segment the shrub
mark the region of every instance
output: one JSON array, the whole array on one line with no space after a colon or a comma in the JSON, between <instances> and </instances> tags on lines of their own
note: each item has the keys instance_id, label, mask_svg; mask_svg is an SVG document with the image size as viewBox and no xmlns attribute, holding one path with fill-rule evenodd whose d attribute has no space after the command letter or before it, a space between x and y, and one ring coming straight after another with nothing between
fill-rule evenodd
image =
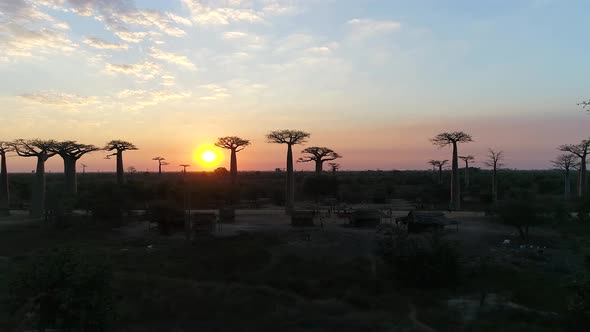
<instances>
[{"instance_id":1,"label":"shrub","mask_svg":"<svg viewBox=\"0 0 590 332\"><path fill-rule=\"evenodd\" d=\"M518 230L520 237L524 240L528 239L529 231L530 226L541 224L542 220L538 212L539 208L532 199L526 200L517 198L515 199L507 200L499 203L494 207L495 212L503 223L513 226Z\"/></svg>"},{"instance_id":2,"label":"shrub","mask_svg":"<svg viewBox=\"0 0 590 332\"><path fill-rule=\"evenodd\" d=\"M378 247L378 254L391 269L395 278L408 285L420 288L435 288L448 286L456 281L460 270L459 253L454 243L445 239L442 233L438 232L426 235L410 236L404 231L393 229L389 235L379 240Z\"/></svg>"},{"instance_id":3,"label":"shrub","mask_svg":"<svg viewBox=\"0 0 590 332\"><path fill-rule=\"evenodd\" d=\"M52 328L67 331L98 332L106 331L108 324L112 317L113 311L111 296L112 292L110 282L111 278L109 266L102 260L86 256L70 249L61 249L51 253L47 256L38 257L19 274L13 283L12 292L12 305L16 320L23 320L18 324L41 330Z\"/></svg>"},{"instance_id":4,"label":"shrub","mask_svg":"<svg viewBox=\"0 0 590 332\"><path fill-rule=\"evenodd\" d=\"M590 324L590 256L586 256L586 272L574 280L570 287L573 292L569 299L568 308L568 312L570 316L569 322L571 326L571 330L578 331L584 331Z\"/></svg>"},{"instance_id":5,"label":"shrub","mask_svg":"<svg viewBox=\"0 0 590 332\"><path fill-rule=\"evenodd\" d=\"M158 228L161 234L166 235L170 235L175 230L184 228L184 210L174 202L170 201L154 201L149 208L149 216L152 222L156 222L158 224Z\"/></svg>"}]
</instances>

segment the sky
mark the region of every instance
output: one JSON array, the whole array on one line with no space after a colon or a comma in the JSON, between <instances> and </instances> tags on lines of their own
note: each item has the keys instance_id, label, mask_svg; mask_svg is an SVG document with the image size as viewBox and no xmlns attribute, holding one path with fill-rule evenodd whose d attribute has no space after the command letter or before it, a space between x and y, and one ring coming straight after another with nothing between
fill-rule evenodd
<instances>
[{"instance_id":1,"label":"sky","mask_svg":"<svg viewBox=\"0 0 590 332\"><path fill-rule=\"evenodd\" d=\"M425 0L405 1L385 0L0 0L0 141L27 138L70 140L101 146L114 138L134 142L140 150L125 153L125 167L132 166L139 170L157 170L155 155L164 157L171 163L164 170L179 171L178 164L191 163L193 171L208 169L195 161L194 155L223 136L238 136L251 140L252 145L237 155L240 170L272 170L285 167L286 146L266 143L265 134L274 129L297 129L312 133L307 145L295 147L296 157L305 146L326 146L340 153L342 170L429 169L429 159L451 159L451 150L435 148L428 139L441 132L461 130L473 135L474 143L460 145L458 153L475 155L475 167L483 166L488 147L504 151L506 168L548 169L559 145L578 142L589 136L590 114L576 104L590 98L590 76L587 14L590 10L590 1L529 0L461 1ZM89 171L113 171L116 164L97 151L82 158ZM35 160L11 156L8 169L27 172L34 168ZM59 172L64 168L58 156L47 161L48 171ZM218 165L228 167L228 154L222 150ZM313 165L297 163L296 170L311 170Z\"/></svg>"}]
</instances>

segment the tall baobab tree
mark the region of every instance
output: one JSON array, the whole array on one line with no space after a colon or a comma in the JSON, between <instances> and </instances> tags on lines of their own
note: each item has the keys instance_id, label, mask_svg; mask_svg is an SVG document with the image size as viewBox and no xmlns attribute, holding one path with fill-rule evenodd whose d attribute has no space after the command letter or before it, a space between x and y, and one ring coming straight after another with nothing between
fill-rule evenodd
<instances>
[{"instance_id":1,"label":"tall baobab tree","mask_svg":"<svg viewBox=\"0 0 590 332\"><path fill-rule=\"evenodd\" d=\"M433 166L433 171L436 169L438 169L438 183L439 185L442 184L442 173L444 165L449 161L447 160L442 160L444 161L436 160L429 160L428 163Z\"/></svg>"},{"instance_id":2,"label":"tall baobab tree","mask_svg":"<svg viewBox=\"0 0 590 332\"><path fill-rule=\"evenodd\" d=\"M45 176L45 162L57 153L53 152L57 142L53 140L43 140L37 139L29 140L19 139L13 142L14 149L19 156L24 157L36 157L37 161L34 186L33 188L30 209L30 213L32 217L40 217L44 214L45 206L45 189L46 185Z\"/></svg>"},{"instance_id":3,"label":"tall baobab tree","mask_svg":"<svg viewBox=\"0 0 590 332\"><path fill-rule=\"evenodd\" d=\"M224 137L220 137L215 144L217 147L230 150L231 155L230 158L230 176L232 184L235 184L237 181L238 170L237 161L237 153L243 150L251 144L249 140L234 136L228 136Z\"/></svg>"},{"instance_id":4,"label":"tall baobab tree","mask_svg":"<svg viewBox=\"0 0 590 332\"><path fill-rule=\"evenodd\" d=\"M497 173L497 169L503 166L501 162L504 158L503 151L496 150L489 148L488 151L488 160L484 164L489 167L492 167L492 197L495 202L498 198L498 188Z\"/></svg>"},{"instance_id":5,"label":"tall baobab tree","mask_svg":"<svg viewBox=\"0 0 590 332\"><path fill-rule=\"evenodd\" d=\"M151 159L158 162L158 174L161 175L162 173L162 166L170 165L169 164L169 163L165 161L166 159L158 156Z\"/></svg>"},{"instance_id":6,"label":"tall baobab tree","mask_svg":"<svg viewBox=\"0 0 590 332\"><path fill-rule=\"evenodd\" d=\"M291 213L294 207L294 179L292 146L298 144L304 144L310 136L310 134L306 132L297 130L278 130L270 132L266 136L268 143L287 144L287 162L286 171L287 175L286 184L286 212Z\"/></svg>"},{"instance_id":7,"label":"tall baobab tree","mask_svg":"<svg viewBox=\"0 0 590 332\"><path fill-rule=\"evenodd\" d=\"M468 156L459 156L459 159L463 160L465 164L465 173L464 175L465 187L468 187L469 185L469 163L475 160L475 157L471 155L466 155Z\"/></svg>"},{"instance_id":8,"label":"tall baobab tree","mask_svg":"<svg viewBox=\"0 0 590 332\"><path fill-rule=\"evenodd\" d=\"M108 142L104 148L104 150L109 151L113 151L115 152L107 156L108 159L111 156L116 156L116 160L117 182L120 185L124 183L124 177L123 154L124 151L133 150L138 150L138 148L132 143L126 141L120 140L115 140Z\"/></svg>"},{"instance_id":9,"label":"tall baobab tree","mask_svg":"<svg viewBox=\"0 0 590 332\"><path fill-rule=\"evenodd\" d=\"M86 170L87 167L89 167L85 164L81 164L82 168L82 174L85 174Z\"/></svg>"},{"instance_id":10,"label":"tall baobab tree","mask_svg":"<svg viewBox=\"0 0 590 332\"><path fill-rule=\"evenodd\" d=\"M308 147L300 152L308 155L298 159L298 162L315 162L315 171L316 175L320 175L323 171L323 166L324 162L329 161L335 160L343 157L331 149L324 147Z\"/></svg>"},{"instance_id":11,"label":"tall baobab tree","mask_svg":"<svg viewBox=\"0 0 590 332\"><path fill-rule=\"evenodd\" d=\"M341 165L339 163L335 163L334 162L327 164L330 166L331 170L333 176L335 176L337 171L339 170Z\"/></svg>"},{"instance_id":12,"label":"tall baobab tree","mask_svg":"<svg viewBox=\"0 0 590 332\"><path fill-rule=\"evenodd\" d=\"M77 172L76 165L78 160L84 155L88 153L100 150L97 146L78 143L74 141L57 142L52 148L52 152L56 153L63 159L64 165L65 189L68 194L77 194Z\"/></svg>"},{"instance_id":13,"label":"tall baobab tree","mask_svg":"<svg viewBox=\"0 0 590 332\"><path fill-rule=\"evenodd\" d=\"M9 194L8 175L6 158L8 153L14 151L14 147L12 143L4 141L0 141L0 156L1 160L0 180L0 212L8 214L9 206Z\"/></svg>"},{"instance_id":14,"label":"tall baobab tree","mask_svg":"<svg viewBox=\"0 0 590 332\"><path fill-rule=\"evenodd\" d=\"M564 199L567 200L569 199L570 189L571 184L570 177L570 171L576 168L577 162L578 157L572 154L561 154L557 158L551 162L554 166L562 171L564 176Z\"/></svg>"},{"instance_id":15,"label":"tall baobab tree","mask_svg":"<svg viewBox=\"0 0 590 332\"><path fill-rule=\"evenodd\" d=\"M180 164L179 167L180 165L183 169L182 168L182 173L185 174L187 173L187 168L192 166L188 164Z\"/></svg>"},{"instance_id":16,"label":"tall baobab tree","mask_svg":"<svg viewBox=\"0 0 590 332\"><path fill-rule=\"evenodd\" d=\"M577 144L562 145L559 149L561 151L570 153L576 155L580 159L578 171L579 171L577 190L578 197L582 197L582 196L586 191L586 160L589 152L590 144L590 138Z\"/></svg>"},{"instance_id":17,"label":"tall baobab tree","mask_svg":"<svg viewBox=\"0 0 590 332\"><path fill-rule=\"evenodd\" d=\"M473 141L471 135L461 131L456 131L454 132L447 132L441 133L434 137L431 141L434 145L440 148L448 146L452 146L452 161L451 184L451 205L454 205L455 209L460 209L460 181L458 171L458 144L463 143L468 143Z\"/></svg>"}]
</instances>

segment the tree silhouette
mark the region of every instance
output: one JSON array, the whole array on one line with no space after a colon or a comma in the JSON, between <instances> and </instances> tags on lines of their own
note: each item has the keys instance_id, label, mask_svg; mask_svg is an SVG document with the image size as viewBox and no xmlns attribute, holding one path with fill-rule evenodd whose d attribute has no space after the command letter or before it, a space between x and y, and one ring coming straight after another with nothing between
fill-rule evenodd
<instances>
[{"instance_id":1,"label":"tree silhouette","mask_svg":"<svg viewBox=\"0 0 590 332\"><path fill-rule=\"evenodd\" d=\"M44 214L45 206L45 189L46 185L45 174L45 162L50 158L56 154L53 150L58 142L51 140L31 139L33 140L18 139L13 142L14 149L19 156L24 157L36 157L37 161L34 184L30 208L30 213L32 217L40 217Z\"/></svg>"},{"instance_id":2,"label":"tree silhouette","mask_svg":"<svg viewBox=\"0 0 590 332\"><path fill-rule=\"evenodd\" d=\"M560 146L559 150L573 154L580 158L579 169L578 167L579 173L577 191L578 196L581 197L586 191L586 161L588 154L590 146L590 139L586 139L588 140L584 140L578 144L574 144L564 145Z\"/></svg>"},{"instance_id":3,"label":"tree silhouette","mask_svg":"<svg viewBox=\"0 0 590 332\"><path fill-rule=\"evenodd\" d=\"M63 141L55 144L51 149L51 151L61 156L63 160L64 165L65 188L67 193L72 194L77 194L77 174L76 163L82 156L88 153L100 150L97 146L78 143L74 141Z\"/></svg>"},{"instance_id":4,"label":"tree silhouette","mask_svg":"<svg viewBox=\"0 0 590 332\"><path fill-rule=\"evenodd\" d=\"M187 170L185 170L189 167L191 167L191 165L187 164L180 164L179 166L183 167L182 173L186 174L187 172Z\"/></svg>"},{"instance_id":5,"label":"tree silhouette","mask_svg":"<svg viewBox=\"0 0 590 332\"><path fill-rule=\"evenodd\" d=\"M332 175L335 176L337 171L339 170L341 165L338 163L329 163L328 165L331 167Z\"/></svg>"},{"instance_id":6,"label":"tree silhouette","mask_svg":"<svg viewBox=\"0 0 590 332\"><path fill-rule=\"evenodd\" d=\"M12 143L4 141L0 141L0 156L1 160L0 180L0 211L7 214L9 209L9 190L8 177L7 164L6 157L7 153L14 151L14 147Z\"/></svg>"},{"instance_id":7,"label":"tree silhouette","mask_svg":"<svg viewBox=\"0 0 590 332\"><path fill-rule=\"evenodd\" d=\"M324 147L308 147L301 151L301 153L308 154L308 156L305 156L298 159L298 162L315 162L315 171L316 175L320 175L323 171L323 166L324 162L329 161L335 160L343 157L331 149Z\"/></svg>"},{"instance_id":8,"label":"tree silhouette","mask_svg":"<svg viewBox=\"0 0 590 332\"><path fill-rule=\"evenodd\" d=\"M570 171L576 168L577 162L578 157L572 154L561 154L557 158L551 162L556 168L562 170L564 177L564 200L568 200L571 189L570 188Z\"/></svg>"},{"instance_id":9,"label":"tree silhouette","mask_svg":"<svg viewBox=\"0 0 590 332\"><path fill-rule=\"evenodd\" d=\"M463 143L468 143L473 141L470 135L461 131L456 131L454 132L449 132L441 133L434 137L431 141L434 145L440 148L448 146L452 146L452 161L451 184L451 205L454 205L455 209L460 209L460 182L458 172L458 144Z\"/></svg>"},{"instance_id":10,"label":"tree silhouette","mask_svg":"<svg viewBox=\"0 0 590 332\"><path fill-rule=\"evenodd\" d=\"M166 160L167 159L157 156L159 157L155 157L151 159L154 160L158 162L158 174L161 175L162 173L162 166L165 166L170 164L164 160Z\"/></svg>"},{"instance_id":11,"label":"tree silhouette","mask_svg":"<svg viewBox=\"0 0 590 332\"><path fill-rule=\"evenodd\" d=\"M268 143L287 144L287 164L286 169L287 173L286 186L286 213L292 213L294 206L294 182L293 159L292 146L298 144L304 144L310 136L310 134L306 132L297 130L276 130L278 131L273 131L266 135L267 141Z\"/></svg>"},{"instance_id":12,"label":"tree silhouette","mask_svg":"<svg viewBox=\"0 0 590 332\"><path fill-rule=\"evenodd\" d=\"M588 107L590 111L590 100L586 100L588 101L583 101L577 104L578 106L582 106L583 109L586 109Z\"/></svg>"},{"instance_id":13,"label":"tree silhouette","mask_svg":"<svg viewBox=\"0 0 590 332\"><path fill-rule=\"evenodd\" d=\"M82 173L85 174L86 170L87 167L89 167L85 164L81 164L82 168Z\"/></svg>"},{"instance_id":14,"label":"tree silhouette","mask_svg":"<svg viewBox=\"0 0 590 332\"><path fill-rule=\"evenodd\" d=\"M433 170L436 170L434 169L438 168L438 175L439 175L438 179L438 183L439 185L442 184L442 173L444 165L449 161L447 160L442 160L444 161L436 160L429 160L428 163L433 166Z\"/></svg>"},{"instance_id":15,"label":"tree silhouette","mask_svg":"<svg viewBox=\"0 0 590 332\"><path fill-rule=\"evenodd\" d=\"M470 162L475 160L475 157L471 155L466 155L468 156L459 156L459 159L463 160L465 163L465 179L464 177L465 183L465 187L468 187L469 185L469 164Z\"/></svg>"},{"instance_id":16,"label":"tree silhouette","mask_svg":"<svg viewBox=\"0 0 590 332\"><path fill-rule=\"evenodd\" d=\"M215 146L225 149L231 150L230 165L230 175L232 184L235 184L237 181L238 170L237 169L237 153L243 150L251 144L249 140L234 136L219 137L218 140L215 144Z\"/></svg>"},{"instance_id":17,"label":"tree silhouette","mask_svg":"<svg viewBox=\"0 0 590 332\"><path fill-rule=\"evenodd\" d=\"M492 167L492 196L494 201L498 200L497 186L498 188L497 173L497 169L503 166L501 162L504 158L503 151L494 150L490 148L488 150L488 161L484 162L485 166Z\"/></svg>"},{"instance_id":18,"label":"tree silhouette","mask_svg":"<svg viewBox=\"0 0 590 332\"><path fill-rule=\"evenodd\" d=\"M104 150L109 151L116 151L106 157L108 158L111 156L116 156L116 160L117 164L116 168L117 174L117 183L120 185L124 183L124 175L123 156L123 152L129 150L138 150L138 148L132 143L126 141L120 140L115 140L108 142L104 148Z\"/></svg>"}]
</instances>

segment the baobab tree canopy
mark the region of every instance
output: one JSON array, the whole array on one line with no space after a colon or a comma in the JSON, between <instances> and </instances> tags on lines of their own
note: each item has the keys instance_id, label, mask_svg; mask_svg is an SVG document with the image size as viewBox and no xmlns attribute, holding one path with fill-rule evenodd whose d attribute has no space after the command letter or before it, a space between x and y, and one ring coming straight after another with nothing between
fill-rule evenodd
<instances>
[{"instance_id":1,"label":"baobab tree canopy","mask_svg":"<svg viewBox=\"0 0 590 332\"><path fill-rule=\"evenodd\" d=\"M61 142L58 142L50 149L54 152L65 158L69 158L77 160L77 159L81 158L84 154L100 150L100 148L94 145L82 144L78 143L74 141L65 141Z\"/></svg>"},{"instance_id":2,"label":"baobab tree canopy","mask_svg":"<svg viewBox=\"0 0 590 332\"><path fill-rule=\"evenodd\" d=\"M441 133L434 137L431 141L433 144L441 148L450 145L454 143L467 143L473 141L471 135L461 131L456 131L454 132L449 132Z\"/></svg>"},{"instance_id":3,"label":"baobab tree canopy","mask_svg":"<svg viewBox=\"0 0 590 332\"><path fill-rule=\"evenodd\" d=\"M579 162L578 158L579 159L576 155L570 154L560 154L556 159L552 161L552 164L558 169L566 171L578 168Z\"/></svg>"},{"instance_id":4,"label":"baobab tree canopy","mask_svg":"<svg viewBox=\"0 0 590 332\"><path fill-rule=\"evenodd\" d=\"M307 138L309 138L310 134L306 132L298 130L276 130L278 131L273 131L266 135L267 142L272 143L287 144L291 145L298 144L303 144L307 142Z\"/></svg>"},{"instance_id":5,"label":"baobab tree canopy","mask_svg":"<svg viewBox=\"0 0 590 332\"><path fill-rule=\"evenodd\" d=\"M112 151L116 150L117 151L134 150L138 150L138 149L133 143L121 140L112 140L105 145L104 150L108 151Z\"/></svg>"},{"instance_id":6,"label":"baobab tree canopy","mask_svg":"<svg viewBox=\"0 0 590 332\"><path fill-rule=\"evenodd\" d=\"M58 143L57 141L53 140L48 140L34 139L28 140L22 139L18 139L13 142L14 149L19 156L26 157L36 157L40 156L45 155L47 159L52 156L53 156L57 153L53 152Z\"/></svg>"},{"instance_id":7,"label":"baobab tree canopy","mask_svg":"<svg viewBox=\"0 0 590 332\"><path fill-rule=\"evenodd\" d=\"M465 162L470 162L476 159L475 158L473 155L468 155L466 156L459 156L459 159L463 160Z\"/></svg>"},{"instance_id":8,"label":"baobab tree canopy","mask_svg":"<svg viewBox=\"0 0 590 332\"><path fill-rule=\"evenodd\" d=\"M304 154L308 154L308 156L302 157L297 160L300 162L323 161L329 161L337 159L343 157L331 149L324 147L308 147L300 152Z\"/></svg>"},{"instance_id":9,"label":"baobab tree canopy","mask_svg":"<svg viewBox=\"0 0 590 332\"><path fill-rule=\"evenodd\" d=\"M245 147L250 145L251 144L249 140L240 138L241 137L233 136L225 136L227 137L222 137L218 138L218 140L214 145L221 148L227 149L234 150L237 152L242 151Z\"/></svg>"}]
</instances>

